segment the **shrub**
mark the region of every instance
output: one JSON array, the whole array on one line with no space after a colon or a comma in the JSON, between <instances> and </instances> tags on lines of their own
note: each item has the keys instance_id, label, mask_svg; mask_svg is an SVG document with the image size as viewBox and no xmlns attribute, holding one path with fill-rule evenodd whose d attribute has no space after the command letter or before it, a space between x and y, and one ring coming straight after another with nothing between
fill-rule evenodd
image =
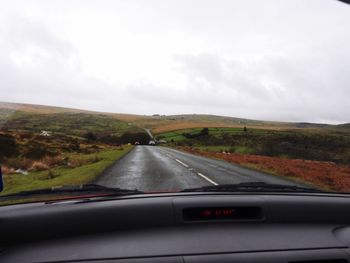
<instances>
[{"instance_id":1,"label":"shrub","mask_svg":"<svg viewBox=\"0 0 350 263\"><path fill-rule=\"evenodd\" d=\"M183 136L189 139L197 138L200 137L209 135L209 129L207 128L203 128L200 132L194 133L182 133Z\"/></svg>"},{"instance_id":2,"label":"shrub","mask_svg":"<svg viewBox=\"0 0 350 263\"><path fill-rule=\"evenodd\" d=\"M32 166L33 162L33 161L27 158L22 158L16 157L18 158L9 158L4 160L4 164L9 167L11 167L15 169L20 169L18 168L24 169L28 169Z\"/></svg>"},{"instance_id":3,"label":"shrub","mask_svg":"<svg viewBox=\"0 0 350 263\"><path fill-rule=\"evenodd\" d=\"M49 170L47 175L48 179L52 179L58 177L60 174L59 173L54 171L50 169L51 170Z\"/></svg>"},{"instance_id":4,"label":"shrub","mask_svg":"<svg viewBox=\"0 0 350 263\"><path fill-rule=\"evenodd\" d=\"M207 128L203 128L200 133L200 135L208 135L209 133L209 129Z\"/></svg>"},{"instance_id":5,"label":"shrub","mask_svg":"<svg viewBox=\"0 0 350 263\"><path fill-rule=\"evenodd\" d=\"M97 136L93 133L92 132L88 132L84 135L84 139L85 138L90 141L96 141L97 140Z\"/></svg>"},{"instance_id":6,"label":"shrub","mask_svg":"<svg viewBox=\"0 0 350 263\"><path fill-rule=\"evenodd\" d=\"M49 166L44 163L39 161L35 161L32 165L29 170L34 171L39 171L48 170L49 168Z\"/></svg>"},{"instance_id":7,"label":"shrub","mask_svg":"<svg viewBox=\"0 0 350 263\"><path fill-rule=\"evenodd\" d=\"M86 159L70 159L67 164L69 167L74 168L79 167L83 165L94 163L95 163L101 160L101 158L96 157L98 156L94 156Z\"/></svg>"},{"instance_id":8,"label":"shrub","mask_svg":"<svg viewBox=\"0 0 350 263\"><path fill-rule=\"evenodd\" d=\"M15 169L13 168L12 168L5 166L3 166L1 167L2 173L7 175L15 173Z\"/></svg>"},{"instance_id":9,"label":"shrub","mask_svg":"<svg viewBox=\"0 0 350 263\"><path fill-rule=\"evenodd\" d=\"M45 156L42 160L41 158L41 162L50 167L51 167L62 164L63 162L63 158L59 156Z\"/></svg>"},{"instance_id":10,"label":"shrub","mask_svg":"<svg viewBox=\"0 0 350 263\"><path fill-rule=\"evenodd\" d=\"M47 145L44 144L36 141L31 141L25 145L25 147L23 151L23 157L25 157L34 160L38 160L43 158L48 155L55 155L55 153L50 151L47 146Z\"/></svg>"},{"instance_id":11,"label":"shrub","mask_svg":"<svg viewBox=\"0 0 350 263\"><path fill-rule=\"evenodd\" d=\"M77 159L71 159L73 160L68 160L70 161L66 164L70 167L73 168L79 167L85 163L83 160Z\"/></svg>"},{"instance_id":12,"label":"shrub","mask_svg":"<svg viewBox=\"0 0 350 263\"><path fill-rule=\"evenodd\" d=\"M56 171L54 171L50 169L46 172L37 174L36 176L35 174L35 179L38 180L47 180L55 178L61 175L60 174L60 173Z\"/></svg>"},{"instance_id":13,"label":"shrub","mask_svg":"<svg viewBox=\"0 0 350 263\"><path fill-rule=\"evenodd\" d=\"M69 150L77 152L80 151L80 144L76 141L71 143L68 145Z\"/></svg>"},{"instance_id":14,"label":"shrub","mask_svg":"<svg viewBox=\"0 0 350 263\"><path fill-rule=\"evenodd\" d=\"M18 153L18 149L16 141L14 137L10 135L0 134L0 161L5 157L10 157L15 155Z\"/></svg>"},{"instance_id":15,"label":"shrub","mask_svg":"<svg viewBox=\"0 0 350 263\"><path fill-rule=\"evenodd\" d=\"M126 132L120 138L120 143L123 144L139 142L141 144L148 144L150 139L151 139L147 133L143 132L132 133Z\"/></svg>"}]
</instances>

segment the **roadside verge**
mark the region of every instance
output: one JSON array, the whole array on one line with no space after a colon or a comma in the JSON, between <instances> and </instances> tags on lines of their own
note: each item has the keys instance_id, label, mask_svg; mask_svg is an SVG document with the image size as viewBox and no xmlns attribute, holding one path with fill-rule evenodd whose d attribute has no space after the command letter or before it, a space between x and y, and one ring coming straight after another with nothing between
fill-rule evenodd
<instances>
[{"instance_id":1,"label":"roadside verge","mask_svg":"<svg viewBox=\"0 0 350 263\"><path fill-rule=\"evenodd\" d=\"M242 166L248 168L278 176L287 178L297 182L308 184L324 190L342 192L350 192L350 165L343 165L330 162L326 162L298 159L291 159L258 155L241 154L221 152L213 152L200 150L190 147L181 147L176 149L190 153L211 158L219 159L234 163Z\"/></svg>"},{"instance_id":2,"label":"roadside verge","mask_svg":"<svg viewBox=\"0 0 350 263\"><path fill-rule=\"evenodd\" d=\"M48 188L56 186L67 185L79 185L93 182L97 177L117 161L128 153L133 149L133 146L124 145L126 146L108 148L92 154L75 154L70 156L71 162L65 165L59 165L49 170L30 172L26 175L22 174L10 174L4 176L4 190L0 195L10 194L25 191Z\"/></svg>"}]
</instances>

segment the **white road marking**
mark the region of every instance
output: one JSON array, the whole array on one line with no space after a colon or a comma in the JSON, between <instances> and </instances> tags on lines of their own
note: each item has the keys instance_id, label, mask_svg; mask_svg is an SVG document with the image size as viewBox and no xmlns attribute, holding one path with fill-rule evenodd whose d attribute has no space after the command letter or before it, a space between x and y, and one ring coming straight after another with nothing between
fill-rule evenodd
<instances>
[{"instance_id":1,"label":"white road marking","mask_svg":"<svg viewBox=\"0 0 350 263\"><path fill-rule=\"evenodd\" d=\"M218 184L206 176L199 172L197 174L201 177L209 182L214 185L218 185Z\"/></svg>"},{"instance_id":2,"label":"white road marking","mask_svg":"<svg viewBox=\"0 0 350 263\"><path fill-rule=\"evenodd\" d=\"M218 185L218 184L203 174L199 172L196 172L199 176L209 182L214 185ZM179 163L190 170L191 171L195 171L194 169L189 167L190 166L178 159L175 159L175 161Z\"/></svg>"},{"instance_id":3,"label":"white road marking","mask_svg":"<svg viewBox=\"0 0 350 263\"><path fill-rule=\"evenodd\" d=\"M185 167L188 168L189 166L181 161L177 159L174 160L179 163Z\"/></svg>"}]
</instances>

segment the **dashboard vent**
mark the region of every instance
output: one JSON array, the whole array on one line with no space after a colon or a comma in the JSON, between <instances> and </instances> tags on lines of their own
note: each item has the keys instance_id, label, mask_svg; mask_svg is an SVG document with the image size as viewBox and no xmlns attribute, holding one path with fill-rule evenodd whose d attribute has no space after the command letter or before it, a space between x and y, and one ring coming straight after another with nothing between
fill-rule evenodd
<instances>
[{"instance_id":1,"label":"dashboard vent","mask_svg":"<svg viewBox=\"0 0 350 263\"><path fill-rule=\"evenodd\" d=\"M326 260L315 260L299 261L294 261L288 263L349 263L348 260L342 259L328 259Z\"/></svg>"}]
</instances>

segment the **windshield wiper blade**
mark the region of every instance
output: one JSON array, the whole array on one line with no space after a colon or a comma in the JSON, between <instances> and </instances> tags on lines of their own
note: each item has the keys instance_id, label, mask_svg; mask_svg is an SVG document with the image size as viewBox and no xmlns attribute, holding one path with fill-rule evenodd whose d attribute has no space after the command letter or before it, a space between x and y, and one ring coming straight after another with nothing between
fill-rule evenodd
<instances>
[{"instance_id":1,"label":"windshield wiper blade","mask_svg":"<svg viewBox=\"0 0 350 263\"><path fill-rule=\"evenodd\" d=\"M211 186L207 186L196 188L190 188L182 190L181 192L322 192L321 190L313 188L304 187L293 185L274 184L270 184L263 182L244 182L246 183L230 184L226 184Z\"/></svg>"},{"instance_id":2,"label":"windshield wiper blade","mask_svg":"<svg viewBox=\"0 0 350 263\"><path fill-rule=\"evenodd\" d=\"M109 196L124 195L140 194L144 194L144 192L137 190L116 188L106 187L101 185L93 184L84 184L82 185L71 185L57 186L49 188L33 190L16 193L5 195L0 196L0 198L9 197L29 196L33 195L60 194L74 194L78 193L87 194L105 194Z\"/></svg>"}]
</instances>

